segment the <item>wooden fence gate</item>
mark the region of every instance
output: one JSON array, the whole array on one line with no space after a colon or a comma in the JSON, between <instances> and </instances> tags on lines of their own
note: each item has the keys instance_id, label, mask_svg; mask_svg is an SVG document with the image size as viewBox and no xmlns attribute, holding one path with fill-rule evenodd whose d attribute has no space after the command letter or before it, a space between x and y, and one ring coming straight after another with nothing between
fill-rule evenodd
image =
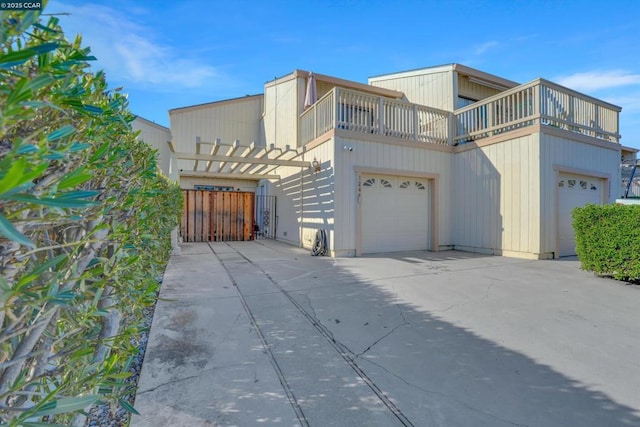
<instances>
[{"instance_id":1,"label":"wooden fence gate","mask_svg":"<svg viewBox=\"0 0 640 427\"><path fill-rule=\"evenodd\" d=\"M245 241L254 239L254 214L255 194L251 192L234 192L195 190L183 190L184 207L181 225L181 235L184 242L233 241Z\"/></svg>"}]
</instances>

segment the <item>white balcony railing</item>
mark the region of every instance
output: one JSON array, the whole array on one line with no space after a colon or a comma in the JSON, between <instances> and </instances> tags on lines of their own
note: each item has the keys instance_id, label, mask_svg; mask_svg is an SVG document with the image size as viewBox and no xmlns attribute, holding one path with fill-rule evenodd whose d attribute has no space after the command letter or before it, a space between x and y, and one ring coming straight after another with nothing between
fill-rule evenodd
<instances>
[{"instance_id":1,"label":"white balcony railing","mask_svg":"<svg viewBox=\"0 0 640 427\"><path fill-rule=\"evenodd\" d=\"M618 116L620 109L613 105L571 90L542 79L538 79L530 83L516 87L458 110L454 111L456 135L453 140L458 143L472 141L538 123L617 143L620 139Z\"/></svg>"},{"instance_id":2,"label":"white balcony railing","mask_svg":"<svg viewBox=\"0 0 640 427\"><path fill-rule=\"evenodd\" d=\"M579 93L539 78L530 83L516 87L457 110L453 113L424 106L336 87L300 115L300 143L304 145L332 129L340 129L361 133L383 135L396 138L436 144L459 144L480 139L536 124L551 126L612 142L619 142L619 107Z\"/></svg>"},{"instance_id":3,"label":"white balcony railing","mask_svg":"<svg viewBox=\"0 0 640 427\"><path fill-rule=\"evenodd\" d=\"M301 140L302 145L309 142L332 129L342 129L362 133L384 135L397 138L419 141L429 143L444 144L448 143L450 113L445 111L359 92L336 87L320 99L300 116Z\"/></svg>"}]
</instances>

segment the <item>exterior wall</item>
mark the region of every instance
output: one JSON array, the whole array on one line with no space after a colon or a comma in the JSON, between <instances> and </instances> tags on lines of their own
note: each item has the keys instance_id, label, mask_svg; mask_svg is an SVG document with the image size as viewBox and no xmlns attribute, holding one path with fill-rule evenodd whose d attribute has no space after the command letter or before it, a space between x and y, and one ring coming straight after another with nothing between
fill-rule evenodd
<instances>
[{"instance_id":1,"label":"exterior wall","mask_svg":"<svg viewBox=\"0 0 640 427\"><path fill-rule=\"evenodd\" d=\"M502 91L497 89L492 88L472 82L471 82L467 76L458 76L458 95L464 97L476 100L478 101L489 97L497 94Z\"/></svg>"},{"instance_id":2,"label":"exterior wall","mask_svg":"<svg viewBox=\"0 0 640 427\"><path fill-rule=\"evenodd\" d=\"M284 149L287 144L292 148L297 148L298 118L300 112L298 107L303 104L299 99L301 95L304 99L304 89L305 79L299 78L284 78L278 81L265 85L263 127L266 145L275 144L276 147Z\"/></svg>"},{"instance_id":3,"label":"exterior wall","mask_svg":"<svg viewBox=\"0 0 640 427\"><path fill-rule=\"evenodd\" d=\"M403 77L391 75L387 77L384 76L370 79L369 83L372 85L403 92L409 102L449 111L453 111L456 106L454 96L454 74L452 70L412 75Z\"/></svg>"},{"instance_id":4,"label":"exterior wall","mask_svg":"<svg viewBox=\"0 0 640 427\"><path fill-rule=\"evenodd\" d=\"M561 171L573 171L587 176L608 177L609 184L605 191L606 203L613 203L619 195L621 187L619 172L621 153L619 145L611 143L590 144L571 140L567 138L546 133L539 134L540 142L540 156L541 216L540 220L543 225L541 237L541 252L550 253L556 253L557 219L556 215L557 207L556 188L557 174Z\"/></svg>"},{"instance_id":5,"label":"exterior wall","mask_svg":"<svg viewBox=\"0 0 640 427\"><path fill-rule=\"evenodd\" d=\"M454 239L456 249L524 257L536 257L540 250L540 221L538 213L540 209L539 160L538 134L531 134L517 138L456 153L454 159L454 185L451 192L455 201L454 221Z\"/></svg>"},{"instance_id":6,"label":"exterior wall","mask_svg":"<svg viewBox=\"0 0 640 427\"><path fill-rule=\"evenodd\" d=\"M266 194L277 196L277 239L299 245L302 238L302 247L311 248L316 232L320 228L327 230L329 248L333 250L335 238L334 222L335 200L334 196L335 170L333 140L328 141L309 149L295 160L312 161L316 159L320 164L321 169L318 173L308 168L290 167L280 167L274 173L281 174L281 179L267 184Z\"/></svg>"},{"instance_id":7,"label":"exterior wall","mask_svg":"<svg viewBox=\"0 0 640 427\"><path fill-rule=\"evenodd\" d=\"M177 179L177 170L172 170L171 165L171 153L167 142L171 140L171 133L170 129L152 122L141 117L137 117L132 123L132 127L134 131L140 131L138 138L146 143L158 151L158 156L157 158L158 164L164 175L173 179Z\"/></svg>"},{"instance_id":8,"label":"exterior wall","mask_svg":"<svg viewBox=\"0 0 640 427\"><path fill-rule=\"evenodd\" d=\"M192 153L196 153L196 137L200 137L202 142L213 142L219 137L224 144L230 144L239 139L241 145L248 145L254 141L258 144L265 144L260 138L260 120L262 112L263 95L257 95L185 108L170 110L170 117L171 132L173 137L172 141L176 151ZM193 165L193 161L178 161L178 169L186 169Z\"/></svg>"},{"instance_id":9,"label":"exterior wall","mask_svg":"<svg viewBox=\"0 0 640 427\"><path fill-rule=\"evenodd\" d=\"M333 89L337 85L327 82L321 81L317 81L316 86L317 94L319 100L321 98ZM306 91L306 82L304 90ZM303 104L301 105L304 105L304 97L303 100Z\"/></svg>"},{"instance_id":10,"label":"exterior wall","mask_svg":"<svg viewBox=\"0 0 640 427\"><path fill-rule=\"evenodd\" d=\"M358 211L357 174L356 169L371 170L374 174L377 170L398 171L397 175L409 174L438 175L436 192L440 195L437 201L437 223L435 224L439 247L449 247L453 245L452 226L452 207L450 198L452 162L452 153L447 150L443 151L432 149L426 144L384 143L354 139L350 137L337 137L335 144L336 183L340 183L335 188L335 240L333 248L337 256L354 256L357 245L357 231L359 227L357 215ZM354 151L343 150L344 145Z\"/></svg>"}]
</instances>

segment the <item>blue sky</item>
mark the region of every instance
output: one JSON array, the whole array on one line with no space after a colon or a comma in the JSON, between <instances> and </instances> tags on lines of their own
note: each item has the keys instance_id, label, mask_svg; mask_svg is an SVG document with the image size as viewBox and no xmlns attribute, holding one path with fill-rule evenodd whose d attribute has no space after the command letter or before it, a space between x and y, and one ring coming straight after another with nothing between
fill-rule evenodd
<instances>
[{"instance_id":1,"label":"blue sky","mask_svg":"<svg viewBox=\"0 0 640 427\"><path fill-rule=\"evenodd\" d=\"M264 83L298 68L365 83L369 76L450 63L459 63L523 83L542 77L623 107L620 119L623 145L640 148L640 0L527 1L509 0L480 1L267 1L95 1L50 0L45 13L71 13L59 18L69 39L79 32L98 60L93 67L104 69L112 87L124 86L134 113L168 127L170 109L263 92Z\"/></svg>"}]
</instances>

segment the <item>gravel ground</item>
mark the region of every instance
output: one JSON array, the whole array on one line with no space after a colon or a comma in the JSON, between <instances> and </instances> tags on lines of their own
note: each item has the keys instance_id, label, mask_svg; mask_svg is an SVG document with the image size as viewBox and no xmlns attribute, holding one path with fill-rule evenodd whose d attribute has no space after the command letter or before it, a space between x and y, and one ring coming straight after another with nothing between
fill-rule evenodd
<instances>
[{"instance_id":1,"label":"gravel ground","mask_svg":"<svg viewBox=\"0 0 640 427\"><path fill-rule=\"evenodd\" d=\"M124 427L129 425L130 413L119 404L112 406L107 403L102 405L96 405L91 408L85 423L85 427ZM145 310L144 329L138 340L135 344L139 347L139 351L132 364L130 370L132 374L126 381L135 385L134 392L128 395L124 399L133 406L135 401L136 396L135 392L143 362L147 344L149 331L152 323L155 305Z\"/></svg>"}]
</instances>

